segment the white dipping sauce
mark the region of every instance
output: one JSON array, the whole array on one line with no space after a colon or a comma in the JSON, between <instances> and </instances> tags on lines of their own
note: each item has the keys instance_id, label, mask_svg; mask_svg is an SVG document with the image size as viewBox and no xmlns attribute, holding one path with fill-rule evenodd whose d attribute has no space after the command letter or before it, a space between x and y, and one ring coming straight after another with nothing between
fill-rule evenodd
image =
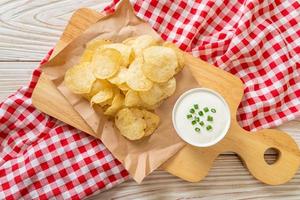
<instances>
[{"instance_id":1,"label":"white dipping sauce","mask_svg":"<svg viewBox=\"0 0 300 200\"><path fill-rule=\"evenodd\" d=\"M192 145L200 147L205 147L213 145L223 139L227 132L230 126L230 111L228 106L226 102L221 95L209 89L203 88L195 88L186 92L180 96L174 106L172 115L173 125L178 134L183 140ZM208 113L203 112L205 116L201 117L201 121L205 121L205 126L202 127L199 125L195 126L191 124L192 120L187 118L187 115L190 114L190 110L194 104L198 104L200 109L195 109L196 113L197 113L207 107L210 109L213 108L217 111L213 114L210 110ZM213 121L208 123L206 119L208 115L213 116ZM207 130L206 126L210 125L214 128L211 130ZM195 127L200 127L200 132L195 132Z\"/></svg>"}]
</instances>

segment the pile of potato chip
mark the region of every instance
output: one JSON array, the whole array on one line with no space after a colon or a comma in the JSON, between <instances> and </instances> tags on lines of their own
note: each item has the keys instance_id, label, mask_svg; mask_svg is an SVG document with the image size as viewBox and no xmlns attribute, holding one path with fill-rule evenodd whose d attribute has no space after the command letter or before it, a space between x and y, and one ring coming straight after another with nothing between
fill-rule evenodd
<instances>
[{"instance_id":1,"label":"pile of potato chip","mask_svg":"<svg viewBox=\"0 0 300 200\"><path fill-rule=\"evenodd\" d=\"M100 106L103 110L105 115L111 117L115 117L115 124L121 134L130 140L137 140L150 135L155 131L158 126L160 120L153 110L159 106L163 100L172 95L176 89L176 79L173 77L184 67L184 57L178 48L171 43L159 41L148 35L143 35L135 38L129 38L120 43L113 43L107 40L101 40L97 39L88 43L78 65L75 65L66 72L64 81L67 87L74 93L79 94L91 102L89 104Z\"/></svg>"}]
</instances>

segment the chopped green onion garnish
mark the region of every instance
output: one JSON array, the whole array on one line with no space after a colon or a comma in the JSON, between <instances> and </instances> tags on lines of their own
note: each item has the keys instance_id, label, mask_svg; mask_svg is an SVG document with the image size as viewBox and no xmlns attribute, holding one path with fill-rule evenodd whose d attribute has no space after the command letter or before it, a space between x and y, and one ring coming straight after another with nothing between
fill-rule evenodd
<instances>
[{"instance_id":1,"label":"chopped green onion garnish","mask_svg":"<svg viewBox=\"0 0 300 200\"><path fill-rule=\"evenodd\" d=\"M190 115L189 113L187 116L188 119L191 119L192 117L191 113Z\"/></svg>"},{"instance_id":2,"label":"chopped green onion garnish","mask_svg":"<svg viewBox=\"0 0 300 200\"><path fill-rule=\"evenodd\" d=\"M196 127L195 130L196 132L200 132L200 128Z\"/></svg>"},{"instance_id":3,"label":"chopped green onion garnish","mask_svg":"<svg viewBox=\"0 0 300 200\"><path fill-rule=\"evenodd\" d=\"M194 108L197 109L199 108L198 104L194 104Z\"/></svg>"},{"instance_id":4,"label":"chopped green onion garnish","mask_svg":"<svg viewBox=\"0 0 300 200\"><path fill-rule=\"evenodd\" d=\"M195 111L192 107L192 109L190 109L190 113L195 113Z\"/></svg>"},{"instance_id":5,"label":"chopped green onion garnish","mask_svg":"<svg viewBox=\"0 0 300 200\"><path fill-rule=\"evenodd\" d=\"M206 106L204 109L204 112L208 112L209 110L208 106L207 108Z\"/></svg>"},{"instance_id":6,"label":"chopped green onion garnish","mask_svg":"<svg viewBox=\"0 0 300 200\"><path fill-rule=\"evenodd\" d=\"M216 113L216 109L212 108L211 111L212 113Z\"/></svg>"},{"instance_id":7,"label":"chopped green onion garnish","mask_svg":"<svg viewBox=\"0 0 300 200\"><path fill-rule=\"evenodd\" d=\"M204 126L204 122L202 121L201 121L198 123L202 126Z\"/></svg>"},{"instance_id":8,"label":"chopped green onion garnish","mask_svg":"<svg viewBox=\"0 0 300 200\"><path fill-rule=\"evenodd\" d=\"M203 116L204 115L203 111L200 111L198 112L199 116Z\"/></svg>"},{"instance_id":9,"label":"chopped green onion garnish","mask_svg":"<svg viewBox=\"0 0 300 200\"><path fill-rule=\"evenodd\" d=\"M207 115L207 121L208 121L212 122L213 121L213 117L209 115L208 117Z\"/></svg>"},{"instance_id":10,"label":"chopped green onion garnish","mask_svg":"<svg viewBox=\"0 0 300 200\"><path fill-rule=\"evenodd\" d=\"M205 128L209 131L210 130L212 130L212 126L210 125L209 125Z\"/></svg>"},{"instance_id":11,"label":"chopped green onion garnish","mask_svg":"<svg viewBox=\"0 0 300 200\"><path fill-rule=\"evenodd\" d=\"M197 123L198 121L199 123L200 119L199 117L195 117L194 119Z\"/></svg>"},{"instance_id":12,"label":"chopped green onion garnish","mask_svg":"<svg viewBox=\"0 0 300 200\"><path fill-rule=\"evenodd\" d=\"M193 126L194 125L196 124L196 121L193 121L191 122Z\"/></svg>"}]
</instances>

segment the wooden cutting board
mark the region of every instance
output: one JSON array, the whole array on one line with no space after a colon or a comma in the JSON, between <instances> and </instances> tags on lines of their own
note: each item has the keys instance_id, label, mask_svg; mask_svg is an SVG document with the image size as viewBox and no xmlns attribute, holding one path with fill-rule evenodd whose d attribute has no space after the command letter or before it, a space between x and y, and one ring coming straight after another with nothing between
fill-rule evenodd
<instances>
[{"instance_id":1,"label":"wooden cutting board","mask_svg":"<svg viewBox=\"0 0 300 200\"><path fill-rule=\"evenodd\" d=\"M202 180L207 174L217 156L222 152L231 151L237 153L242 159L252 175L259 180L267 184L274 185L285 183L291 179L299 168L300 162L300 154L298 146L290 136L283 132L278 130L268 129L262 130L254 133L250 133L242 129L238 124L236 120L236 111L243 94L243 84L238 78L226 72L207 63L188 54L185 54L187 65L195 76L200 85L214 90L221 94L227 102L230 108L231 114L231 126L225 138L220 142L213 146L205 148L194 147L188 144L178 153L161 166L161 168L178 177L191 182L196 182ZM32 97L33 104L40 110L68 124L96 137L97 136L72 107L69 103L48 79L45 75L41 75ZM94 10L83 8L75 12L56 46L52 58L75 38L92 24L101 19L101 15ZM264 159L264 152L270 148L274 148L278 150L279 156L276 162L272 164L268 164Z\"/></svg>"}]
</instances>

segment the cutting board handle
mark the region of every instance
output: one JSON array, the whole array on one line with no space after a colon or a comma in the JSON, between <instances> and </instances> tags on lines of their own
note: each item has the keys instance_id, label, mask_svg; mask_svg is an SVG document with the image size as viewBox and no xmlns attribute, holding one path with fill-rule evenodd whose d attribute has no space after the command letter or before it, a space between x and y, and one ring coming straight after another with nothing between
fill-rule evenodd
<instances>
[{"instance_id":1,"label":"cutting board handle","mask_svg":"<svg viewBox=\"0 0 300 200\"><path fill-rule=\"evenodd\" d=\"M285 183L291 179L298 170L300 163L300 152L298 146L289 135L279 130L271 129L265 129L255 132L249 132L241 128L237 122L232 119L231 126L225 138L218 143L210 147L202 148L187 145L177 154L162 165L162 168L175 175L185 180L192 182L197 182L205 178L213 164L214 160L222 153L230 151L238 154L254 177L263 182L270 185L277 185ZM265 152L270 148L278 149L279 155L275 163L269 164L265 161L264 156Z\"/></svg>"},{"instance_id":2,"label":"cutting board handle","mask_svg":"<svg viewBox=\"0 0 300 200\"><path fill-rule=\"evenodd\" d=\"M239 134L230 134L227 139L234 140L236 145L231 144L233 148L232 151L236 152L242 159L252 175L259 180L267 184L274 185L282 184L290 180L298 170L300 163L300 153L297 145L293 139L287 134L282 131L273 129L265 129L255 132L250 133L239 127ZM264 155L269 148L277 149L278 153L277 158L274 163L270 164L267 163L264 157ZM237 123L235 126L239 126Z\"/></svg>"}]
</instances>

